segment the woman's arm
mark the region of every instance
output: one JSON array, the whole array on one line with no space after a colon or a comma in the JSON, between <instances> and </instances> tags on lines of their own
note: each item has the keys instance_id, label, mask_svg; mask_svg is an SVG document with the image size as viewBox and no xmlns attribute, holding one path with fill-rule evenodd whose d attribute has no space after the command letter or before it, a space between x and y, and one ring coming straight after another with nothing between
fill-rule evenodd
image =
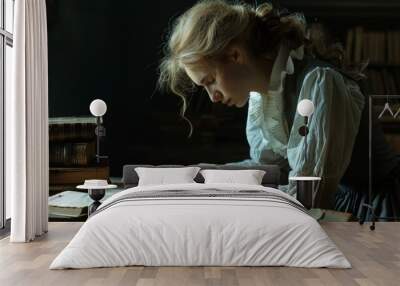
<instances>
[{"instance_id":1,"label":"woman's arm","mask_svg":"<svg viewBox=\"0 0 400 286\"><path fill-rule=\"evenodd\" d=\"M350 81L346 82L341 74L331 68L317 67L305 76L298 100L309 99L315 104L315 110L309 121L309 133L307 137L307 162L304 156L304 138L299 135L298 130L303 124L304 118L296 113L288 144L288 160L291 168L290 177L303 174L322 177L315 203L316 207L332 208L337 187L350 161L354 143L358 131L362 110L364 106L364 97L355 83ZM292 184L289 188L295 188Z\"/></svg>"}]
</instances>

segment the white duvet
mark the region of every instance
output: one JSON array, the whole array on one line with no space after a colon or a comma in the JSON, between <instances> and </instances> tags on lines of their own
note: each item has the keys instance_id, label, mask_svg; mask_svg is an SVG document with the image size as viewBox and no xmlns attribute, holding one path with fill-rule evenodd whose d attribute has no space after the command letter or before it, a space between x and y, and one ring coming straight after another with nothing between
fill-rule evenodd
<instances>
[{"instance_id":1,"label":"white duvet","mask_svg":"<svg viewBox=\"0 0 400 286\"><path fill-rule=\"evenodd\" d=\"M262 190L298 203L295 199L276 189L253 185L223 184L194 184L187 184L138 187L125 190L106 200L100 207L105 209L87 220L72 240L50 265L50 269L106 267L136 265L157 266L278 266L351 268L350 263L314 219L297 208L287 204L255 198L191 198L156 198L144 200L124 201L105 207L120 197L133 192L176 190L202 190L206 188L215 188L219 190Z\"/></svg>"}]
</instances>

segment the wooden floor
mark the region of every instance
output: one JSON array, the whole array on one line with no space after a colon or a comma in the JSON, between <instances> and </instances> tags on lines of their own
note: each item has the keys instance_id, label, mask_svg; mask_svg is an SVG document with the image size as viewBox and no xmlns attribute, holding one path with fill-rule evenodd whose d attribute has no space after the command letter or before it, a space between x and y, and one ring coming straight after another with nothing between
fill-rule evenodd
<instances>
[{"instance_id":1,"label":"wooden floor","mask_svg":"<svg viewBox=\"0 0 400 286\"><path fill-rule=\"evenodd\" d=\"M370 231L367 225L360 226L356 223L346 222L342 223L332 222L323 224L324 228L350 261L354 268L348 270L338 269L314 269L279 267L132 267L77 270L48 270L49 264L68 242L83 223L70 223L54 222L50 223L49 234L31 243L23 244L9 243L8 237L0 241L0 286L35 285L66 285L70 286L99 285L133 285L142 286L165 285L169 286L190 285L224 285L228 286L243 285L249 286L274 285L385 285L400 285L400 223L391 222L383 223L378 223L375 231Z\"/></svg>"}]
</instances>

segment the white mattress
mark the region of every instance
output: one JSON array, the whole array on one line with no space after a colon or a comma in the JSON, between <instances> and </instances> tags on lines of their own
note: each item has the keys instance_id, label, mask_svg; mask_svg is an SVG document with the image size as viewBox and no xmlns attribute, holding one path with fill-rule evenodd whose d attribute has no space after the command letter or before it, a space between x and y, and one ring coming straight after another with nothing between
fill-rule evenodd
<instances>
[{"instance_id":1,"label":"white mattress","mask_svg":"<svg viewBox=\"0 0 400 286\"><path fill-rule=\"evenodd\" d=\"M261 190L300 204L295 199L276 189L253 185L209 184L195 184L189 184L137 187L125 190L106 200L100 207L105 209L90 218L84 224L72 240L50 265L50 269L106 267L136 265L157 266L278 266L350 268L350 263L314 219L296 207L276 201L253 198L236 198L232 197L220 198L212 197L158 198L122 201L113 205L112 202L132 192L175 190L201 190L205 188L216 188L220 190Z\"/></svg>"}]
</instances>

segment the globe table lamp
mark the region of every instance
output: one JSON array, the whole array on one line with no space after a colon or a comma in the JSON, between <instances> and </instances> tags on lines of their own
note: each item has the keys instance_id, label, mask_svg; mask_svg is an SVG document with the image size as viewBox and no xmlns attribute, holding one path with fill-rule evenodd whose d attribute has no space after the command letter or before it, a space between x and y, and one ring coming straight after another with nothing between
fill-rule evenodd
<instances>
[{"instance_id":1,"label":"globe table lamp","mask_svg":"<svg viewBox=\"0 0 400 286\"><path fill-rule=\"evenodd\" d=\"M106 113L107 109L107 105L106 104L103 100L99 99L94 99L91 103L89 108L92 115L96 117L96 121L97 127L96 125L95 133L97 138L96 151L96 159L97 163L100 163L100 160L104 158L105 159L109 157L107 156L101 156L100 153L100 139L106 135L106 130L104 126L102 126L103 120L102 116Z\"/></svg>"},{"instance_id":2,"label":"globe table lamp","mask_svg":"<svg viewBox=\"0 0 400 286\"><path fill-rule=\"evenodd\" d=\"M303 99L298 103L297 110L300 115L304 117L304 125L299 128L299 134L304 137L305 141L304 142L304 149L305 161L307 161L307 134L309 133L308 124L310 116L313 114L314 110L314 105L312 101L307 99Z\"/></svg>"}]
</instances>

